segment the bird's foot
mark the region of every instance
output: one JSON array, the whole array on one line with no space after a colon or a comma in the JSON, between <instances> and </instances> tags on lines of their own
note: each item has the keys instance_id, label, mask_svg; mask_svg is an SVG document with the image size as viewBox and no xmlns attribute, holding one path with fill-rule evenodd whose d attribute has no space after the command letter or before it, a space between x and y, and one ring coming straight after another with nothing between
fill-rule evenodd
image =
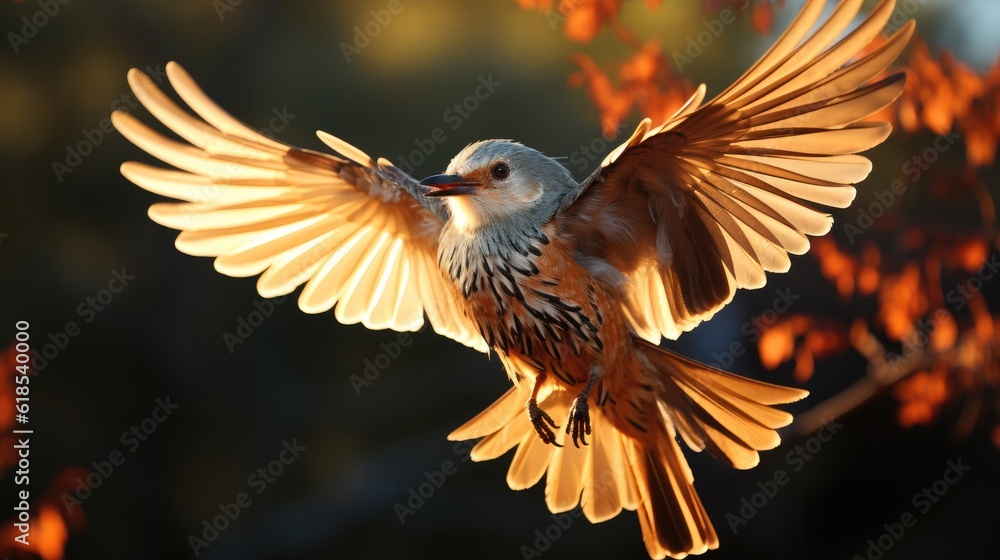
<instances>
[{"instance_id":1,"label":"bird's foot","mask_svg":"<svg viewBox=\"0 0 1000 560\"><path fill-rule=\"evenodd\" d=\"M590 420L589 407L588 401L590 392L597 379L596 373L592 373L587 383L582 391L574 400L570 408L567 422L566 433L571 436L576 447L580 447L580 444L589 445L585 437L592 434L592 428Z\"/></svg>"},{"instance_id":2,"label":"bird's foot","mask_svg":"<svg viewBox=\"0 0 1000 560\"><path fill-rule=\"evenodd\" d=\"M552 444L558 447L563 447L556 442L556 436L553 430L560 428L549 415L538 406L535 398L530 398L527 404L527 410L531 424L533 425L541 440L547 444Z\"/></svg>"},{"instance_id":3,"label":"bird's foot","mask_svg":"<svg viewBox=\"0 0 1000 560\"><path fill-rule=\"evenodd\" d=\"M582 444L587 446L586 436L591 435L592 431L589 412L588 394L580 394L574 401L570 409L567 424L566 433L571 435L574 444L577 448Z\"/></svg>"}]
</instances>

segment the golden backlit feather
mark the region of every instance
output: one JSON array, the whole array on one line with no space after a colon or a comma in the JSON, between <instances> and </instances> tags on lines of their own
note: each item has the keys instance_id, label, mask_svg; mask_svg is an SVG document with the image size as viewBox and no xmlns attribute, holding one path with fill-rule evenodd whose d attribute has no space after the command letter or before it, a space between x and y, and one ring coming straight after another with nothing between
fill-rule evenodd
<instances>
[{"instance_id":1,"label":"golden backlit feather","mask_svg":"<svg viewBox=\"0 0 1000 560\"><path fill-rule=\"evenodd\" d=\"M863 1L843 0L823 23L813 29L823 10L824 0L810 0L774 46L734 84L702 107L703 89L676 115L654 130L644 120L630 139L614 150L562 214L566 230L578 239L580 253L608 260L630 278L630 295L622 305L639 336L656 343L663 336L674 338L712 316L731 299L736 288L757 288L765 284L764 272L785 272L790 266L789 254L802 254L810 247L806 235L824 235L832 225L831 217L810 204L842 208L850 204L856 194L852 184L862 180L872 168L867 159L856 154L882 142L891 131L887 123L858 122L892 102L901 92L905 76L898 74L869 85L865 84L896 58L913 33L912 21L900 28L885 44L862 57L857 57L884 27L894 8L893 0L882 0L858 26L846 34Z\"/></svg>"},{"instance_id":2,"label":"golden backlit feather","mask_svg":"<svg viewBox=\"0 0 1000 560\"><path fill-rule=\"evenodd\" d=\"M143 106L187 143L166 138L126 112L115 112L111 119L118 130L134 144L179 170L164 169L130 161L122 165L123 176L149 191L185 202L152 204L148 214L155 222L181 231L176 248L191 255L215 257L215 269L224 274L241 277L259 275L258 290L265 297L283 296L305 283L298 304L305 312L320 313L335 307L335 318L344 323L361 323L369 328L414 331L423 325L425 312L436 331L485 352L487 346L474 326L452 301L447 280L436 266L437 237L442 222L407 194L400 198L395 180L405 177L384 161L380 166L360 150L323 132L320 138L348 159L285 146L247 127L216 106L178 64L167 64L169 82L198 118L174 103L141 71L131 70L128 81Z\"/></svg>"}]
</instances>

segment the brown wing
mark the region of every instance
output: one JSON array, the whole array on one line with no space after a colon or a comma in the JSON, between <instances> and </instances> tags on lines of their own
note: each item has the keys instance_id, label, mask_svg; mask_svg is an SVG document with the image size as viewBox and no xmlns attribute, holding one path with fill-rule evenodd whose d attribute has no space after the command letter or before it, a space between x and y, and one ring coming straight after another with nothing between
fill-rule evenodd
<instances>
[{"instance_id":1,"label":"brown wing","mask_svg":"<svg viewBox=\"0 0 1000 560\"><path fill-rule=\"evenodd\" d=\"M912 21L897 31L886 43L863 57L855 58L883 28L893 11L894 0L882 0L859 26L834 44L855 17L863 0L843 0L819 28L809 33L823 10L825 0L811 0L770 50L736 83L699 109L703 89L676 115L652 131L647 118L629 141L614 151L583 186L575 202L570 198L559 221L577 240L581 256L606 260L629 278L623 309L640 336L656 344L662 335L673 339L707 319L732 299L736 288L757 288L765 285L765 271L784 272L790 267L789 253L802 254L810 248L806 235L824 235L832 226L832 217L814 208L812 203L842 208L851 204L856 192L851 185L865 179L872 166L867 158L855 154L881 143L891 131L888 123L858 123L894 100L901 93L905 75L898 74L872 84L865 83L888 66L905 46L914 31Z\"/></svg>"},{"instance_id":2,"label":"brown wing","mask_svg":"<svg viewBox=\"0 0 1000 560\"><path fill-rule=\"evenodd\" d=\"M335 317L345 324L360 322L369 328L413 331L422 327L425 312L435 331L485 352L485 342L456 304L436 263L438 236L447 213L439 202L423 198L415 181L383 159L377 163L355 147L325 133L318 133L322 140L349 160L288 146L252 130L218 108L177 63L169 63L166 72L172 87L197 116L185 111L162 93L148 76L133 68L128 81L139 100L157 119L189 143L174 141L150 129L128 113L118 111L111 116L115 127L135 145L180 170L165 169L131 161L122 165L122 174L143 189L185 202L153 204L148 213L155 222L181 231L175 243L178 249L190 255L215 257L215 269L226 275L243 277L261 274L256 287L263 297L286 295L305 282L299 301L300 308L307 313L325 312L336 305Z\"/></svg>"}]
</instances>

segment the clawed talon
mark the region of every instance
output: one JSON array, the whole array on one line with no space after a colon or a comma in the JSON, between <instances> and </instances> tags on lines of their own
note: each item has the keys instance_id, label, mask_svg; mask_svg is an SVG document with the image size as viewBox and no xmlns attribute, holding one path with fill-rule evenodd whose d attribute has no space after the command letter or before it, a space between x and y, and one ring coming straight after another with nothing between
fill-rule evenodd
<instances>
[{"instance_id":1,"label":"clawed talon","mask_svg":"<svg viewBox=\"0 0 1000 560\"><path fill-rule=\"evenodd\" d=\"M574 401L570 409L567 424L566 433L571 435L575 446L579 448L581 441L584 446L588 445L585 436L591 435L592 431L590 420L588 398L588 394L580 394Z\"/></svg>"},{"instance_id":2,"label":"clawed talon","mask_svg":"<svg viewBox=\"0 0 1000 560\"><path fill-rule=\"evenodd\" d=\"M552 444L558 447L563 447L556 442L556 436L553 430L560 428L549 415L538 406L536 400L533 398L528 401L527 408L529 418L540 438L545 444ZM588 434L589 432L589 424L588 426Z\"/></svg>"},{"instance_id":3,"label":"clawed talon","mask_svg":"<svg viewBox=\"0 0 1000 560\"><path fill-rule=\"evenodd\" d=\"M581 392L574 400L569 412L566 430L566 434L571 436L576 447L580 446L581 441L583 445L587 446L586 435L591 435L592 431L589 412L589 394L597 379L597 374L592 372L588 381Z\"/></svg>"}]
</instances>

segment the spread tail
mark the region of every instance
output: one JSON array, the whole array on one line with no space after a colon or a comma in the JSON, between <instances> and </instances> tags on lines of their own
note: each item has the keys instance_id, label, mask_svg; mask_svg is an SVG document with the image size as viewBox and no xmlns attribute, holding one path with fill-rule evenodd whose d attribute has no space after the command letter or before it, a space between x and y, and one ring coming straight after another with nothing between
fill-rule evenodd
<instances>
[{"instance_id":1,"label":"spread tail","mask_svg":"<svg viewBox=\"0 0 1000 560\"><path fill-rule=\"evenodd\" d=\"M510 389L489 407L449 435L450 441L483 438L471 451L473 461L492 460L517 447L507 475L508 486L516 490L532 487L546 475L545 499L550 512L561 513L580 506L587 519L595 523L615 517L623 509L638 510L644 541L651 558L680 557L718 548L718 536L693 486L694 478L675 436L679 434L687 446L696 451L707 449L712 456L740 470L755 466L759 459L757 451L775 448L780 441L775 429L790 424L792 415L769 406L799 400L808 392L751 380L711 368L635 338L640 367L630 372L615 372L616 385L609 387L609 399L600 407L591 396L590 418L593 431L590 445L575 447L563 430L556 430L559 447L543 444L528 418L525 405L531 390L523 383ZM560 422L565 419L576 394L547 382L538 393L539 406Z\"/></svg>"}]
</instances>

